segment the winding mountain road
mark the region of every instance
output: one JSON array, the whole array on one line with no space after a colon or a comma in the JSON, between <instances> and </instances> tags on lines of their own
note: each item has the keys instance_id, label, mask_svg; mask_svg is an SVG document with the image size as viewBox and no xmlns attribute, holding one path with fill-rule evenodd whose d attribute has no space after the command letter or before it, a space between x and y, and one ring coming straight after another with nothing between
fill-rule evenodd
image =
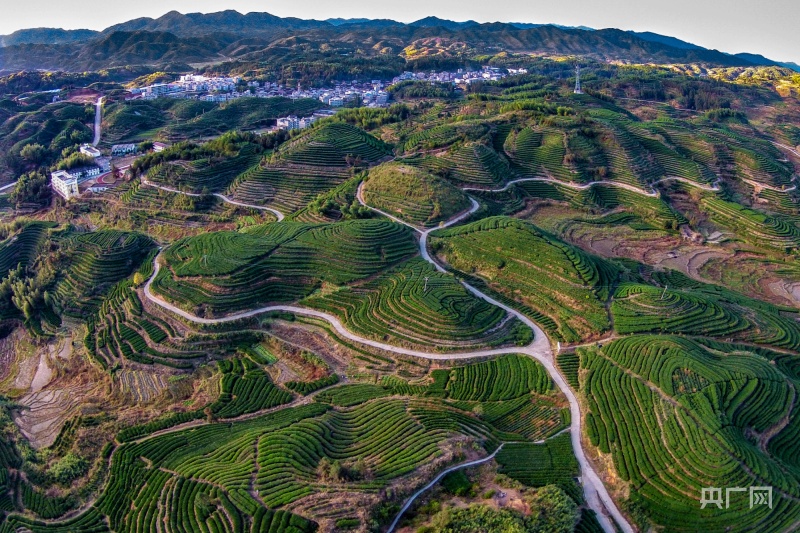
<instances>
[{"instance_id":1,"label":"winding mountain road","mask_svg":"<svg viewBox=\"0 0 800 533\"><path fill-rule=\"evenodd\" d=\"M461 360L482 358L514 353L521 353L532 357L545 367L556 385L565 395L569 401L571 418L570 435L575 455L580 465L581 479L587 504L597 513L597 517L606 533L613 533L617 530L608 515L610 514L624 533L633 533L633 528L619 510L585 454L581 438L581 411L577 397L555 365L551 345L544 331L530 319L518 311L492 298L466 282L460 282L468 291L491 304L501 308L527 325L534 333L534 340L529 346L522 348L516 347L456 353L432 353L398 347L361 337L347 330L337 317L317 310L288 305L278 305L268 306L219 318L200 318L183 310L153 294L151 285L158 275L160 268L159 253L154 259L153 273L144 288L145 297L152 302L192 322L200 324L215 324L231 322L270 312L287 312L326 320L339 335L349 340L389 352L431 360ZM465 219L478 210L479 204L470 196L471 208L438 227L422 230L387 213L371 207L364 202L361 185L357 193L357 198L361 204L397 222L410 227L420 234L420 254L440 272L445 272L444 267L431 257L427 249L427 236L436 229L451 226Z\"/></svg>"},{"instance_id":2,"label":"winding mountain road","mask_svg":"<svg viewBox=\"0 0 800 533\"><path fill-rule=\"evenodd\" d=\"M788 146L784 144L773 141L771 141L773 145L783 148L794 154L795 156L800 157L800 152L797 151L794 147Z\"/></svg>"},{"instance_id":3,"label":"winding mountain road","mask_svg":"<svg viewBox=\"0 0 800 533\"><path fill-rule=\"evenodd\" d=\"M508 182L504 187L497 189L487 189L471 187L461 188L465 191L486 192L504 192L517 183L528 182L544 182L556 184L575 189L584 190L592 187L596 185L603 185L619 187L641 195L652 197L658 197L659 193L655 191L649 192L634 186L628 184L609 181L597 181L586 184L579 184L561 181L551 178L520 178Z\"/></svg>"},{"instance_id":4,"label":"winding mountain road","mask_svg":"<svg viewBox=\"0 0 800 533\"><path fill-rule=\"evenodd\" d=\"M219 193L212 193L212 195L232 205L269 212L275 215L278 221L282 221L284 218L284 214L277 210L272 208L235 201ZM168 187L155 184L142 177L141 182L144 185L170 192L184 195L192 197L200 197L204 195L197 193L191 193Z\"/></svg>"},{"instance_id":5,"label":"winding mountain road","mask_svg":"<svg viewBox=\"0 0 800 533\"><path fill-rule=\"evenodd\" d=\"M422 494L437 484L443 477L452 472L480 465L491 461L502 449L505 443L501 443L499 447L490 455L484 458L452 466L439 473L433 480L413 494L405 503L395 517L393 521L387 530L387 533L393 533L397 525L404 514L411 506L416 499Z\"/></svg>"},{"instance_id":6,"label":"winding mountain road","mask_svg":"<svg viewBox=\"0 0 800 533\"><path fill-rule=\"evenodd\" d=\"M603 185L617 187L625 189L635 193L650 197L659 197L660 193L654 190L649 192L645 190L628 184L604 180L591 182L586 184L579 184L561 181L551 178L522 178L508 181L504 187L497 189L487 189L475 187L461 188L465 191L486 192L505 192L515 184L523 182L546 182L564 186L570 188L581 190L587 189L597 185ZM711 186L698 183L688 179L676 176L668 176L653 182L652 185L663 182L672 181L679 181L700 189L712 192L717 192L720 190L719 185L720 180L716 180Z\"/></svg>"},{"instance_id":7,"label":"winding mountain road","mask_svg":"<svg viewBox=\"0 0 800 533\"><path fill-rule=\"evenodd\" d=\"M96 147L99 145L101 137L102 109L103 103L105 97L101 96L98 99L95 105L94 137L93 141L92 146Z\"/></svg>"}]
</instances>

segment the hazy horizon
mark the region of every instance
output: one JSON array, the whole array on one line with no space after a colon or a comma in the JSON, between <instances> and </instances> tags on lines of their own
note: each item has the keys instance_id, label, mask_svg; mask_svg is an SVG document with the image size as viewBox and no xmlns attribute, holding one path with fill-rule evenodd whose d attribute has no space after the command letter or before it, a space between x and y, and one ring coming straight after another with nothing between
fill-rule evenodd
<instances>
[{"instance_id":1,"label":"hazy horizon","mask_svg":"<svg viewBox=\"0 0 800 533\"><path fill-rule=\"evenodd\" d=\"M748 52L763 55L773 60L800 62L800 33L793 30L794 22L800 15L800 4L786 0L774 0L767 9L763 3L752 0L732 0L724 4L700 0L674 0L665 12L664 3L651 0L609 0L603 3L581 0L560 3L511 0L464 4L463 0L408 0L401 6L381 6L354 0L346 0L314 6L306 4L255 0L230 0L224 3L208 0L141 0L135 3L123 4L112 12L92 9L96 4L87 0L64 0L57 2L46 1L45 10L39 5L18 5L0 21L0 34L10 34L17 30L40 27L102 30L115 24L142 17L157 18L170 11L210 13L231 9L241 12L268 12L281 17L290 16L307 19L349 18L392 19L401 22L411 22L430 16L460 21L473 20L480 22L517 22L579 26L653 32L674 37L708 48L730 53Z\"/></svg>"}]
</instances>

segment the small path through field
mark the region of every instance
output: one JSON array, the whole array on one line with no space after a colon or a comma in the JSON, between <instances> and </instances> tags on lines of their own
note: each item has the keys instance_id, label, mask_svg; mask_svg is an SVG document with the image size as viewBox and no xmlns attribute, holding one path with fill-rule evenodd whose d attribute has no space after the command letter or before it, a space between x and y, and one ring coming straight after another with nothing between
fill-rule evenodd
<instances>
[{"instance_id":1,"label":"small path through field","mask_svg":"<svg viewBox=\"0 0 800 533\"><path fill-rule=\"evenodd\" d=\"M405 503L398 513L389 527L386 533L392 533L396 527L405 512L410 508L413 503L419 496L433 487L446 475L455 471L483 464L493 460L496 455L500 452L504 445L503 442L492 454L484 458L467 462L449 467L441 472L430 482L411 496Z\"/></svg>"},{"instance_id":2,"label":"small path through field","mask_svg":"<svg viewBox=\"0 0 800 533\"><path fill-rule=\"evenodd\" d=\"M233 200L219 193L213 193L211 194L227 203L237 206L270 212L276 216L278 221L282 221L284 217L283 213L275 209L263 206L243 203ZM155 184L143 178L141 180L141 184L169 192L186 195L192 197L200 197L204 195L196 193L191 193L168 187Z\"/></svg>"},{"instance_id":3,"label":"small path through field","mask_svg":"<svg viewBox=\"0 0 800 533\"><path fill-rule=\"evenodd\" d=\"M432 360L458 360L482 358L513 353L521 353L534 358L545 367L556 385L566 396L570 405L571 423L570 432L573 449L580 466L581 479L587 504L597 513L597 517L606 533L613 533L617 530L608 515L612 516L624 533L633 533L633 528L621 513L584 453L581 437L581 411L577 397L555 365L550 342L542 329L524 314L492 298L466 282L461 282L466 289L477 297L510 313L534 331L534 341L527 347L516 347L456 353L434 353L402 348L361 337L349 331L337 317L317 310L287 305L272 305L215 319L201 318L185 311L153 294L151 288L160 270L159 253L154 259L153 273L144 288L144 296L154 303L192 322L200 324L215 324L231 322L270 312L286 312L318 318L329 322L335 331L344 338L369 346L394 353ZM472 207L439 227L423 230L365 204L360 186L357 197L361 204L382 214L397 222L412 228L420 234L420 254L440 272L445 272L444 268L431 257L427 249L427 238L430 232L443 227L451 226L465 219L478 210L480 204L471 197Z\"/></svg>"}]
</instances>

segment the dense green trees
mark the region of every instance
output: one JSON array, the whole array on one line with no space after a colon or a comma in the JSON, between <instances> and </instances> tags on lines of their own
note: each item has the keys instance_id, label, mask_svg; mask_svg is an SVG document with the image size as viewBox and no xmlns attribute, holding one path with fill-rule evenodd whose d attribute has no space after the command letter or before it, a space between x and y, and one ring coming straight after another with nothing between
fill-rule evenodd
<instances>
[{"instance_id":1,"label":"dense green trees","mask_svg":"<svg viewBox=\"0 0 800 533\"><path fill-rule=\"evenodd\" d=\"M514 533L567 533L573 530L578 521L578 511L576 503L557 487L550 485L525 495L525 502L530 508L531 516L525 516L513 509L495 509L489 506L476 504L463 508L449 508L441 512L433 518L432 526L420 529L420 532L455 533L493 532Z\"/></svg>"},{"instance_id":2,"label":"dense green trees","mask_svg":"<svg viewBox=\"0 0 800 533\"><path fill-rule=\"evenodd\" d=\"M394 99L417 98L453 98L456 94L454 86L448 83L442 83L420 82L409 80L391 86L387 89Z\"/></svg>"},{"instance_id":3,"label":"dense green trees","mask_svg":"<svg viewBox=\"0 0 800 533\"><path fill-rule=\"evenodd\" d=\"M21 157L34 164L42 163L48 155L47 149L39 143L34 143L25 146L20 152Z\"/></svg>"},{"instance_id":4,"label":"dense green trees","mask_svg":"<svg viewBox=\"0 0 800 533\"><path fill-rule=\"evenodd\" d=\"M43 205L47 203L52 196L52 189L49 185L50 178L45 172L41 171L29 172L21 175L9 196L10 202L19 208L24 204L32 204Z\"/></svg>"}]
</instances>

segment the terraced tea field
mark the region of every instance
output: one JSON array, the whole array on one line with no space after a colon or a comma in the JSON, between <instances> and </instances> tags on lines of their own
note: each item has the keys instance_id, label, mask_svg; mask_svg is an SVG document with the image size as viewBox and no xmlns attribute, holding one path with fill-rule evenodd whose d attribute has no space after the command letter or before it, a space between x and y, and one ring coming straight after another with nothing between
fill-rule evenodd
<instances>
[{"instance_id":1,"label":"terraced tea field","mask_svg":"<svg viewBox=\"0 0 800 533\"><path fill-rule=\"evenodd\" d=\"M24 527L36 532L63 531L73 528L95 531L133 531L155 527L155 523L182 524L207 524L219 531L242 531L245 524L262 524L266 531L315 531L316 523L286 511L294 503L303 501L319 490L345 494L371 494L411 474L432 459L443 455L449 441L465 437L492 451L506 434L470 411L442 405L420 397L397 395L383 399L391 390L373 385L347 385L324 390L316 402L295 406L247 420L205 424L132 440L128 438L111 453L109 481L100 497L85 511L67 521L48 523L13 514L1 529ZM450 393L455 400L473 398L490 402L528 397L532 392L547 393L551 387L544 370L529 359L514 356L454 369L449 379L459 386ZM250 362L238 360L223 366L223 393L218 406L210 408L218 416L252 412L255 408L274 405L273 401L255 404L243 391L248 381L265 379ZM495 377L509 384L501 395L492 392ZM340 466L330 471L321 466L333 464Z\"/></svg>"},{"instance_id":2,"label":"terraced tea field","mask_svg":"<svg viewBox=\"0 0 800 533\"><path fill-rule=\"evenodd\" d=\"M48 229L55 226L52 224L37 222L23 223L21 228L0 244L0 270L4 273L15 268L19 265L25 267L32 263L40 252L42 246L46 241Z\"/></svg>"},{"instance_id":3,"label":"terraced tea field","mask_svg":"<svg viewBox=\"0 0 800 533\"><path fill-rule=\"evenodd\" d=\"M317 196L335 189L351 176L350 170L344 167L314 167L284 164L259 164L239 174L226 190L226 195L237 201L257 205L268 205L286 213L294 212L303 208Z\"/></svg>"},{"instance_id":4,"label":"terraced tea field","mask_svg":"<svg viewBox=\"0 0 800 533\"><path fill-rule=\"evenodd\" d=\"M362 188L363 197L366 203L414 225L430 227L450 219L455 215L468 209L470 205L468 197L457 188L442 179L410 166L394 163L388 163L371 170Z\"/></svg>"},{"instance_id":5,"label":"terraced tea field","mask_svg":"<svg viewBox=\"0 0 800 533\"><path fill-rule=\"evenodd\" d=\"M546 234L532 225L509 218L494 217L455 228L438 231L431 237L431 245L438 255L454 269L479 279L495 292L523 307L523 311L558 338L568 341L575 341L601 333L611 327L603 304L608 296L609 287L617 277L615 268Z\"/></svg>"},{"instance_id":6,"label":"terraced tea field","mask_svg":"<svg viewBox=\"0 0 800 533\"><path fill-rule=\"evenodd\" d=\"M482 186L489 188L494 188L500 186L513 177L513 173L507 161L490 147L484 144L475 143L464 145L450 151L444 155L423 157L408 157L401 160L405 164L421 167L428 171L460 184Z\"/></svg>"},{"instance_id":7,"label":"terraced tea field","mask_svg":"<svg viewBox=\"0 0 800 533\"><path fill-rule=\"evenodd\" d=\"M415 258L364 284L346 287L304 300L304 304L330 312L341 317L349 329L368 338L398 341L414 346L448 350L493 346L514 343L526 346L532 338L530 330L498 308L490 305L466 291L451 275L439 273L428 262Z\"/></svg>"},{"instance_id":8,"label":"terraced tea field","mask_svg":"<svg viewBox=\"0 0 800 533\"><path fill-rule=\"evenodd\" d=\"M734 203L716 199L704 199L701 203L702 208L708 211L713 221L718 223L724 228L733 230L744 241L781 250L797 248L800 244L800 230L793 220L779 215L770 216Z\"/></svg>"},{"instance_id":9,"label":"terraced tea field","mask_svg":"<svg viewBox=\"0 0 800 533\"><path fill-rule=\"evenodd\" d=\"M355 164L373 164L390 155L391 149L387 144L358 128L349 124L338 122L327 122L308 131L281 148L277 155L278 160L286 163L314 167L343 167Z\"/></svg>"},{"instance_id":10,"label":"terraced tea field","mask_svg":"<svg viewBox=\"0 0 800 533\"><path fill-rule=\"evenodd\" d=\"M266 302L291 302L300 300L325 284L337 286L346 285L376 274L416 253L416 245L409 229L390 222L366 220L324 225L289 222L270 224L241 232L218 232L178 241L164 252L165 265L153 284L153 289L168 300L186 309L212 316L255 307Z\"/></svg>"},{"instance_id":11,"label":"terraced tea field","mask_svg":"<svg viewBox=\"0 0 800 533\"><path fill-rule=\"evenodd\" d=\"M54 293L59 306L65 314L86 317L100 305L100 296L113 285L132 274L143 262L155 245L150 238L141 234L102 230L96 232L76 235L67 239L63 245L68 258L68 267L60 274Z\"/></svg>"},{"instance_id":12,"label":"terraced tea field","mask_svg":"<svg viewBox=\"0 0 800 533\"><path fill-rule=\"evenodd\" d=\"M263 157L256 153L252 146L245 146L237 156L223 159L218 161L207 158L188 162L182 161L171 163L164 163L151 170L148 175L148 179L157 184L167 185L190 192L199 193L205 190L213 192L224 190L235 178L258 164Z\"/></svg>"},{"instance_id":13,"label":"terraced tea field","mask_svg":"<svg viewBox=\"0 0 800 533\"><path fill-rule=\"evenodd\" d=\"M623 482L630 487L629 508L641 514L643 527L650 522L678 532L700 527L712 530L729 526L732 515L737 517L736 528L742 530L757 528L779 532L797 520L800 509L796 504L799 484L796 472L782 466L780 457L772 457L748 441L748 433L763 434L779 424L786 411L786 378L764 359L750 354L724 353L708 350L689 340L671 337L636 336L615 341L601 348L581 350L582 385L589 403L587 431L592 443L611 458ZM774 507L750 508L747 498L731 498L730 510L724 513L705 512L697 503L703 486L748 487L752 485L772 485L777 494Z\"/></svg>"},{"instance_id":14,"label":"terraced tea field","mask_svg":"<svg viewBox=\"0 0 800 533\"><path fill-rule=\"evenodd\" d=\"M673 333L734 339L755 343L784 347L794 350L800 349L800 330L794 309L782 309L759 302L724 294L717 296L707 293L686 290L680 291L640 285L621 285L615 294L611 310L615 320L615 329L621 333L639 333L652 332ZM746 312L743 304L757 312Z\"/></svg>"}]
</instances>

